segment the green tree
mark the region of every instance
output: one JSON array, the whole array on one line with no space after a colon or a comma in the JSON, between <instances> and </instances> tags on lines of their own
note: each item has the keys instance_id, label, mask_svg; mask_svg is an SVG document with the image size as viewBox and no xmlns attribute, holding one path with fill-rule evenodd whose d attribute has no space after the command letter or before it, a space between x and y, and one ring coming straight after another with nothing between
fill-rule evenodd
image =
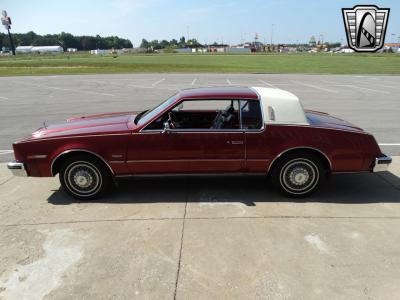
<instances>
[{"instance_id":1,"label":"green tree","mask_svg":"<svg viewBox=\"0 0 400 300\"><path fill-rule=\"evenodd\" d=\"M150 42L149 45L151 49L156 50L161 49L161 47L158 40L154 40Z\"/></svg>"},{"instance_id":2,"label":"green tree","mask_svg":"<svg viewBox=\"0 0 400 300\"><path fill-rule=\"evenodd\" d=\"M170 43L166 40L162 40L160 43L160 47L163 49L169 47Z\"/></svg>"},{"instance_id":3,"label":"green tree","mask_svg":"<svg viewBox=\"0 0 400 300\"><path fill-rule=\"evenodd\" d=\"M198 39L189 39L187 42L187 44L193 47L197 47L202 45L196 40Z\"/></svg>"},{"instance_id":4,"label":"green tree","mask_svg":"<svg viewBox=\"0 0 400 300\"><path fill-rule=\"evenodd\" d=\"M140 43L140 48L144 48L147 49L151 46L149 46L149 42L145 39L143 37L141 44Z\"/></svg>"},{"instance_id":5,"label":"green tree","mask_svg":"<svg viewBox=\"0 0 400 300\"><path fill-rule=\"evenodd\" d=\"M181 47L181 48L186 46L186 40L184 36L182 36L179 41L178 46Z\"/></svg>"},{"instance_id":6,"label":"green tree","mask_svg":"<svg viewBox=\"0 0 400 300\"><path fill-rule=\"evenodd\" d=\"M311 36L309 42L309 46L313 47L316 46L316 40L315 36Z\"/></svg>"},{"instance_id":7,"label":"green tree","mask_svg":"<svg viewBox=\"0 0 400 300\"><path fill-rule=\"evenodd\" d=\"M58 42L63 48L65 52L67 49L68 48L79 48L79 43L77 39L72 34L63 32L58 36Z\"/></svg>"}]
</instances>

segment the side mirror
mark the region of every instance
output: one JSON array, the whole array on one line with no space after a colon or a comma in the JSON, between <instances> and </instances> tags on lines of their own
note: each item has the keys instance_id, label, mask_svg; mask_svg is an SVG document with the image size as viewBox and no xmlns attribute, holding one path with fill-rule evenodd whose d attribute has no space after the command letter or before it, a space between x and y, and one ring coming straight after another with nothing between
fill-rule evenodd
<instances>
[{"instance_id":1,"label":"side mirror","mask_svg":"<svg viewBox=\"0 0 400 300\"><path fill-rule=\"evenodd\" d=\"M164 122L164 128L162 132L164 134L169 132L171 128L170 129L170 125L168 121Z\"/></svg>"}]
</instances>

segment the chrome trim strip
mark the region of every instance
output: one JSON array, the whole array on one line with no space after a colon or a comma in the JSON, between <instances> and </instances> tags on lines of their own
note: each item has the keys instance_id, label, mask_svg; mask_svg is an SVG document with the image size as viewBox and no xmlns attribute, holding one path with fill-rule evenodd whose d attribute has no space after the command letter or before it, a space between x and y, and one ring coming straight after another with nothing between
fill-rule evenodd
<instances>
[{"instance_id":1,"label":"chrome trim strip","mask_svg":"<svg viewBox=\"0 0 400 300\"><path fill-rule=\"evenodd\" d=\"M130 163L135 163L139 162L150 163L171 162L186 162L201 161L203 162L208 161L212 162L225 161L229 162L230 161L243 161L246 159L242 158L238 158L236 159L169 159L149 160L129 160L125 162Z\"/></svg>"},{"instance_id":2,"label":"chrome trim strip","mask_svg":"<svg viewBox=\"0 0 400 300\"><path fill-rule=\"evenodd\" d=\"M30 159L43 159L47 158L47 155L28 155L27 158Z\"/></svg>"},{"instance_id":3,"label":"chrome trim strip","mask_svg":"<svg viewBox=\"0 0 400 300\"><path fill-rule=\"evenodd\" d=\"M226 173L160 173L138 174L129 174L117 175L114 177L119 178L150 178L157 177L155 178L170 177L187 177L185 176L194 177L212 177L219 176L223 177L238 176L265 176L265 172L248 172L250 173L242 172L236 172L228 173L224 172Z\"/></svg>"},{"instance_id":4,"label":"chrome trim strip","mask_svg":"<svg viewBox=\"0 0 400 300\"><path fill-rule=\"evenodd\" d=\"M334 175L339 174L337 175L344 174L353 174L366 173L370 173L370 171L334 171L336 172L331 172L331 174L336 174Z\"/></svg>"},{"instance_id":5,"label":"chrome trim strip","mask_svg":"<svg viewBox=\"0 0 400 300\"><path fill-rule=\"evenodd\" d=\"M14 176L23 177L29 176L28 175L25 168L25 167L23 163L18 161L7 162L7 167L11 172Z\"/></svg>"},{"instance_id":6,"label":"chrome trim strip","mask_svg":"<svg viewBox=\"0 0 400 300\"><path fill-rule=\"evenodd\" d=\"M242 129L210 129L204 128L206 129L171 129L167 132L173 133L171 132L178 133L229 133L229 132L233 133L237 133L244 132L244 130ZM151 130L144 130L139 132L134 134L151 133L162 133L163 131L164 130L157 129L153 129Z\"/></svg>"},{"instance_id":7,"label":"chrome trim strip","mask_svg":"<svg viewBox=\"0 0 400 300\"><path fill-rule=\"evenodd\" d=\"M114 176L115 174L113 170L107 161L101 156L89 150L83 149L71 149L62 152L55 157L52 161L51 166L51 172L52 176L56 176L55 175L53 172L53 166L56 160L61 156L65 154L67 154L71 152L85 152L94 155L106 164L106 165Z\"/></svg>"},{"instance_id":8,"label":"chrome trim strip","mask_svg":"<svg viewBox=\"0 0 400 300\"><path fill-rule=\"evenodd\" d=\"M375 164L373 168L373 172L380 172L387 171L388 169L389 164L393 163L392 162L392 158L391 157L384 154L381 156L376 158L375 160Z\"/></svg>"},{"instance_id":9,"label":"chrome trim strip","mask_svg":"<svg viewBox=\"0 0 400 300\"><path fill-rule=\"evenodd\" d=\"M269 172L275 161L288 151L300 149L309 149L314 150L318 152L324 156L328 161L329 162L330 170L332 170L332 165L331 161L327 155L322 151L316 148L307 146L297 146L299 147L295 147L287 149L280 153L273 159L268 168L267 172Z\"/></svg>"},{"instance_id":10,"label":"chrome trim strip","mask_svg":"<svg viewBox=\"0 0 400 300\"><path fill-rule=\"evenodd\" d=\"M115 136L119 136L132 135L132 132L128 132L130 133L116 134L105 134L89 135L73 136L75 135L70 136L52 137L37 138L33 139L19 141L18 143L19 143L38 142L48 140L59 139L76 138L95 137L100 137Z\"/></svg>"}]
</instances>

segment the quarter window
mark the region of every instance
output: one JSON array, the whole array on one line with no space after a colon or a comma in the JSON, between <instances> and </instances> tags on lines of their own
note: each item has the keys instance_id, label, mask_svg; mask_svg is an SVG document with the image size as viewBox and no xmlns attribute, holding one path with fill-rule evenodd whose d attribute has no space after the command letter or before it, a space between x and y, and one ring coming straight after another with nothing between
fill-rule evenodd
<instances>
[{"instance_id":1,"label":"quarter window","mask_svg":"<svg viewBox=\"0 0 400 300\"><path fill-rule=\"evenodd\" d=\"M241 114L242 128L245 129L258 129L262 128L262 118L261 109L259 101L253 100L246 100L248 101L241 100L240 102L241 110Z\"/></svg>"}]
</instances>

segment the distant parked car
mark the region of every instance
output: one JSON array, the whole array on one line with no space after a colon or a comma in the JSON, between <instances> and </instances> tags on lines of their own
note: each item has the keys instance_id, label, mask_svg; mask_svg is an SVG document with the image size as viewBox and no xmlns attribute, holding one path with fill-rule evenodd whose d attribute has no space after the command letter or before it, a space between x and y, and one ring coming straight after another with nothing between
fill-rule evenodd
<instances>
[{"instance_id":1,"label":"distant parked car","mask_svg":"<svg viewBox=\"0 0 400 300\"><path fill-rule=\"evenodd\" d=\"M304 110L298 98L289 92L278 89L255 87L222 87L218 88L203 88L184 90L166 100L152 109L139 112L101 114L72 118L63 123L43 127L34 132L31 137L13 144L16 161L8 163L8 168L16 175L38 177L59 176L61 184L68 193L77 199L93 199L106 192L113 184L113 180L128 176L178 174L233 174L252 173L269 175L282 194L293 197L304 197L315 191L322 179L331 173L354 172L375 172L385 170L392 159L382 153L373 136L350 123L322 112Z\"/></svg>"}]
</instances>

